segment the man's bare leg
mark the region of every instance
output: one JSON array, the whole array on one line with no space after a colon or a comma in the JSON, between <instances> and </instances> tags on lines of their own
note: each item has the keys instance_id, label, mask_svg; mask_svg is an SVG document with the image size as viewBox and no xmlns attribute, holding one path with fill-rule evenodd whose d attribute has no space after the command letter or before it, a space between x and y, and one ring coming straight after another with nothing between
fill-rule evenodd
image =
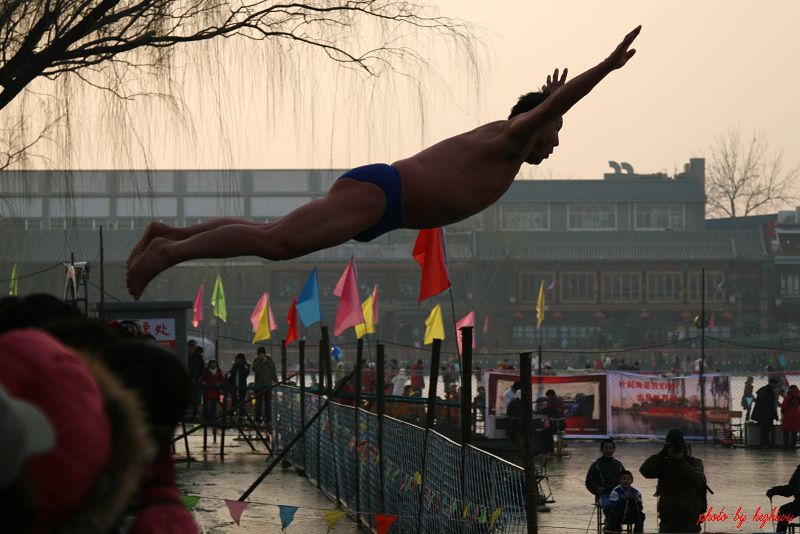
<instances>
[{"instance_id":1,"label":"man's bare leg","mask_svg":"<svg viewBox=\"0 0 800 534\"><path fill-rule=\"evenodd\" d=\"M182 240L207 231L215 229L221 226L232 224L241 224L257 226L264 223L258 223L244 219L225 217L220 217L185 227L173 227L157 221L153 221L148 224L141 239L133 248L126 262L126 269L132 265L144 251L153 239L160 238L164 238L170 240Z\"/></svg>"},{"instance_id":2,"label":"man's bare leg","mask_svg":"<svg viewBox=\"0 0 800 534\"><path fill-rule=\"evenodd\" d=\"M217 219L181 229L168 234L176 239L153 236L127 269L127 285L129 293L137 300L152 279L165 270L182 262L202 258L224 258L251 255L274 261L287 260L344 243L360 232L376 224L385 211L386 201L382 190L373 184L348 179L337 181L325 198L313 201L296 209L278 221L270 223L255 223L248 221ZM183 237L190 229L196 232L190 237ZM195 231L204 224L208 230ZM165 229L154 226L154 233Z\"/></svg>"}]
</instances>

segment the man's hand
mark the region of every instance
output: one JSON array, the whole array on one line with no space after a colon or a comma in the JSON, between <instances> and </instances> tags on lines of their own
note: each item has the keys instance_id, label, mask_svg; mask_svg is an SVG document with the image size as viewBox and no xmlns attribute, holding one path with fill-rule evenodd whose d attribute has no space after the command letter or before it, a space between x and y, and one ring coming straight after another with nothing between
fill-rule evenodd
<instances>
[{"instance_id":1,"label":"man's hand","mask_svg":"<svg viewBox=\"0 0 800 534\"><path fill-rule=\"evenodd\" d=\"M551 94L565 83L566 81L568 70L567 68L564 69L560 81L559 78L559 69L556 68L552 77L548 74L546 85L542 85L542 93L549 95Z\"/></svg>"},{"instance_id":2,"label":"man's hand","mask_svg":"<svg viewBox=\"0 0 800 534\"><path fill-rule=\"evenodd\" d=\"M772 498L774 494L773 494L771 490L769 490L766 492L766 496L770 499Z\"/></svg>"},{"instance_id":3,"label":"man's hand","mask_svg":"<svg viewBox=\"0 0 800 534\"><path fill-rule=\"evenodd\" d=\"M674 446L671 446L667 452L667 456L673 460L677 460L684 457L684 449L682 448L676 451Z\"/></svg>"},{"instance_id":4,"label":"man's hand","mask_svg":"<svg viewBox=\"0 0 800 534\"><path fill-rule=\"evenodd\" d=\"M642 29L640 25L627 35L607 59L610 64L611 69L618 69L624 66L631 57L635 54L636 50L629 48Z\"/></svg>"},{"instance_id":5,"label":"man's hand","mask_svg":"<svg viewBox=\"0 0 800 534\"><path fill-rule=\"evenodd\" d=\"M599 496L603 494L605 488L603 487L598 487L595 494Z\"/></svg>"}]
</instances>

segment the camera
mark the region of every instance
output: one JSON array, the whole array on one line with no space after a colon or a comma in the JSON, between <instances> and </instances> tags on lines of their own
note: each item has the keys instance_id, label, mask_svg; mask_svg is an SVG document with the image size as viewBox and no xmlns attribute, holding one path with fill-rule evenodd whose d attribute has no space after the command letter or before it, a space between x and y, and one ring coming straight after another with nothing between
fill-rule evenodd
<instances>
[{"instance_id":1,"label":"camera","mask_svg":"<svg viewBox=\"0 0 800 534\"><path fill-rule=\"evenodd\" d=\"M679 454L680 453L684 452L685 448L686 447L682 444L672 444L671 447L672 452Z\"/></svg>"}]
</instances>

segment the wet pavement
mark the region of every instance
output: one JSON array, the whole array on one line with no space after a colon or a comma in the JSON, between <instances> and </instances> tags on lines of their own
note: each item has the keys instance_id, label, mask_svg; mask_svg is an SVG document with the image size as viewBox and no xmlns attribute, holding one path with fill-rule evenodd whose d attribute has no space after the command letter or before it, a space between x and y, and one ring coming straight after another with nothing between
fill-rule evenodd
<instances>
[{"instance_id":1,"label":"wet pavement","mask_svg":"<svg viewBox=\"0 0 800 534\"><path fill-rule=\"evenodd\" d=\"M327 529L323 510L338 510L334 503L308 479L293 468L277 467L248 499L251 503L243 513L240 527L232 520L224 499L237 500L273 460L261 444L256 446L260 452L253 453L246 443L232 440L227 435L225 463L219 461L219 442L202 454L202 437L190 437L190 451L196 462L177 464L181 493L201 497L194 512L204 532L209 534L243 532L279 533L281 528L278 504L299 507L287 533L324 533ZM755 513L763 514L790 501L786 498L774 496L772 505L764 493L772 486L786 484L800 461L797 452L746 448L724 449L700 442L693 442L694 455L703 460L708 484L714 494L707 497L712 513L723 512L728 519L707 522L705 529L709 532L775 532L771 522L752 521ZM591 464L599 455L599 441L567 440L569 456L548 459L547 470L555 502L549 505L551 512L539 514L539 532L590 533L597 531L592 497L584 486L585 475ZM655 491L656 481L643 478L637 470L644 460L661 449L664 441L652 440L618 440L616 456L634 475L633 486L641 491L644 499L645 532L658 532ZM359 532L356 521L345 515L330 532L337 534ZM738 508L748 519L739 525L734 516ZM180 441L177 453L184 452ZM391 528L389 534L400 534Z\"/></svg>"},{"instance_id":2,"label":"wet pavement","mask_svg":"<svg viewBox=\"0 0 800 534\"><path fill-rule=\"evenodd\" d=\"M293 520L286 530L286 534L325 533L327 529L324 510L342 511L306 477L296 469L277 466L252 493L246 500L250 503L242 514L239 526L232 518L225 500L237 501L274 460L262 444L254 444L258 452L254 452L244 441L235 441L232 435L227 435L225 441L225 462L220 461L220 443L213 444L210 433L208 452L202 453L203 440L201 436L190 436L189 449L193 462L176 462L179 489L181 494L200 498L193 512L203 534L254 533L281 533L281 522L278 505L298 507ZM345 514L335 525L330 534L352 534L359 531L355 521ZM176 443L178 455L183 455L185 451L182 440Z\"/></svg>"}]
</instances>

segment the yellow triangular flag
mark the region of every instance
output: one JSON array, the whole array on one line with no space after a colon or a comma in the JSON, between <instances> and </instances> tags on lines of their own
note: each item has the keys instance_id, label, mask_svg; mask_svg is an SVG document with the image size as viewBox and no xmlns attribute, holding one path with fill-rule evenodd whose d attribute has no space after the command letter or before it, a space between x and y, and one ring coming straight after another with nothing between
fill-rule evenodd
<instances>
[{"instance_id":1,"label":"yellow triangular flag","mask_svg":"<svg viewBox=\"0 0 800 534\"><path fill-rule=\"evenodd\" d=\"M414 479L417 484L418 485L422 485L422 475L418 472L415 471L414 475Z\"/></svg>"},{"instance_id":2,"label":"yellow triangular flag","mask_svg":"<svg viewBox=\"0 0 800 534\"><path fill-rule=\"evenodd\" d=\"M426 321L425 320L426 328L424 339L424 343L425 345L433 343L434 339L444 340L444 330L441 312L441 306L437 304L434 308Z\"/></svg>"},{"instance_id":3,"label":"yellow triangular flag","mask_svg":"<svg viewBox=\"0 0 800 534\"><path fill-rule=\"evenodd\" d=\"M537 314L538 318L537 323L537 328L541 327L544 317L544 303L545 305L544 293L543 280L540 286L540 290L538 298L537 307Z\"/></svg>"},{"instance_id":4,"label":"yellow triangular flag","mask_svg":"<svg viewBox=\"0 0 800 534\"><path fill-rule=\"evenodd\" d=\"M489 530L491 531L492 528L497 518L501 515L502 511L502 509L501 508L497 508L492 514L491 519Z\"/></svg>"},{"instance_id":5,"label":"yellow triangular flag","mask_svg":"<svg viewBox=\"0 0 800 534\"><path fill-rule=\"evenodd\" d=\"M467 516L469 509L469 505L465 506L461 519L464 520Z\"/></svg>"},{"instance_id":6,"label":"yellow triangular flag","mask_svg":"<svg viewBox=\"0 0 800 534\"><path fill-rule=\"evenodd\" d=\"M327 532L329 533L335 525L341 518L347 512L341 511L324 510L325 517L328 528Z\"/></svg>"},{"instance_id":7,"label":"yellow triangular flag","mask_svg":"<svg viewBox=\"0 0 800 534\"><path fill-rule=\"evenodd\" d=\"M259 319L259 323L252 342L253 344L258 341L270 339L271 335L270 331L269 308L269 300L267 299L264 304L264 306Z\"/></svg>"},{"instance_id":8,"label":"yellow triangular flag","mask_svg":"<svg viewBox=\"0 0 800 534\"><path fill-rule=\"evenodd\" d=\"M355 326L355 331L359 339L368 333L375 333L375 330L373 320L373 299L370 295L362 304L362 309L364 320L365 322Z\"/></svg>"}]
</instances>

